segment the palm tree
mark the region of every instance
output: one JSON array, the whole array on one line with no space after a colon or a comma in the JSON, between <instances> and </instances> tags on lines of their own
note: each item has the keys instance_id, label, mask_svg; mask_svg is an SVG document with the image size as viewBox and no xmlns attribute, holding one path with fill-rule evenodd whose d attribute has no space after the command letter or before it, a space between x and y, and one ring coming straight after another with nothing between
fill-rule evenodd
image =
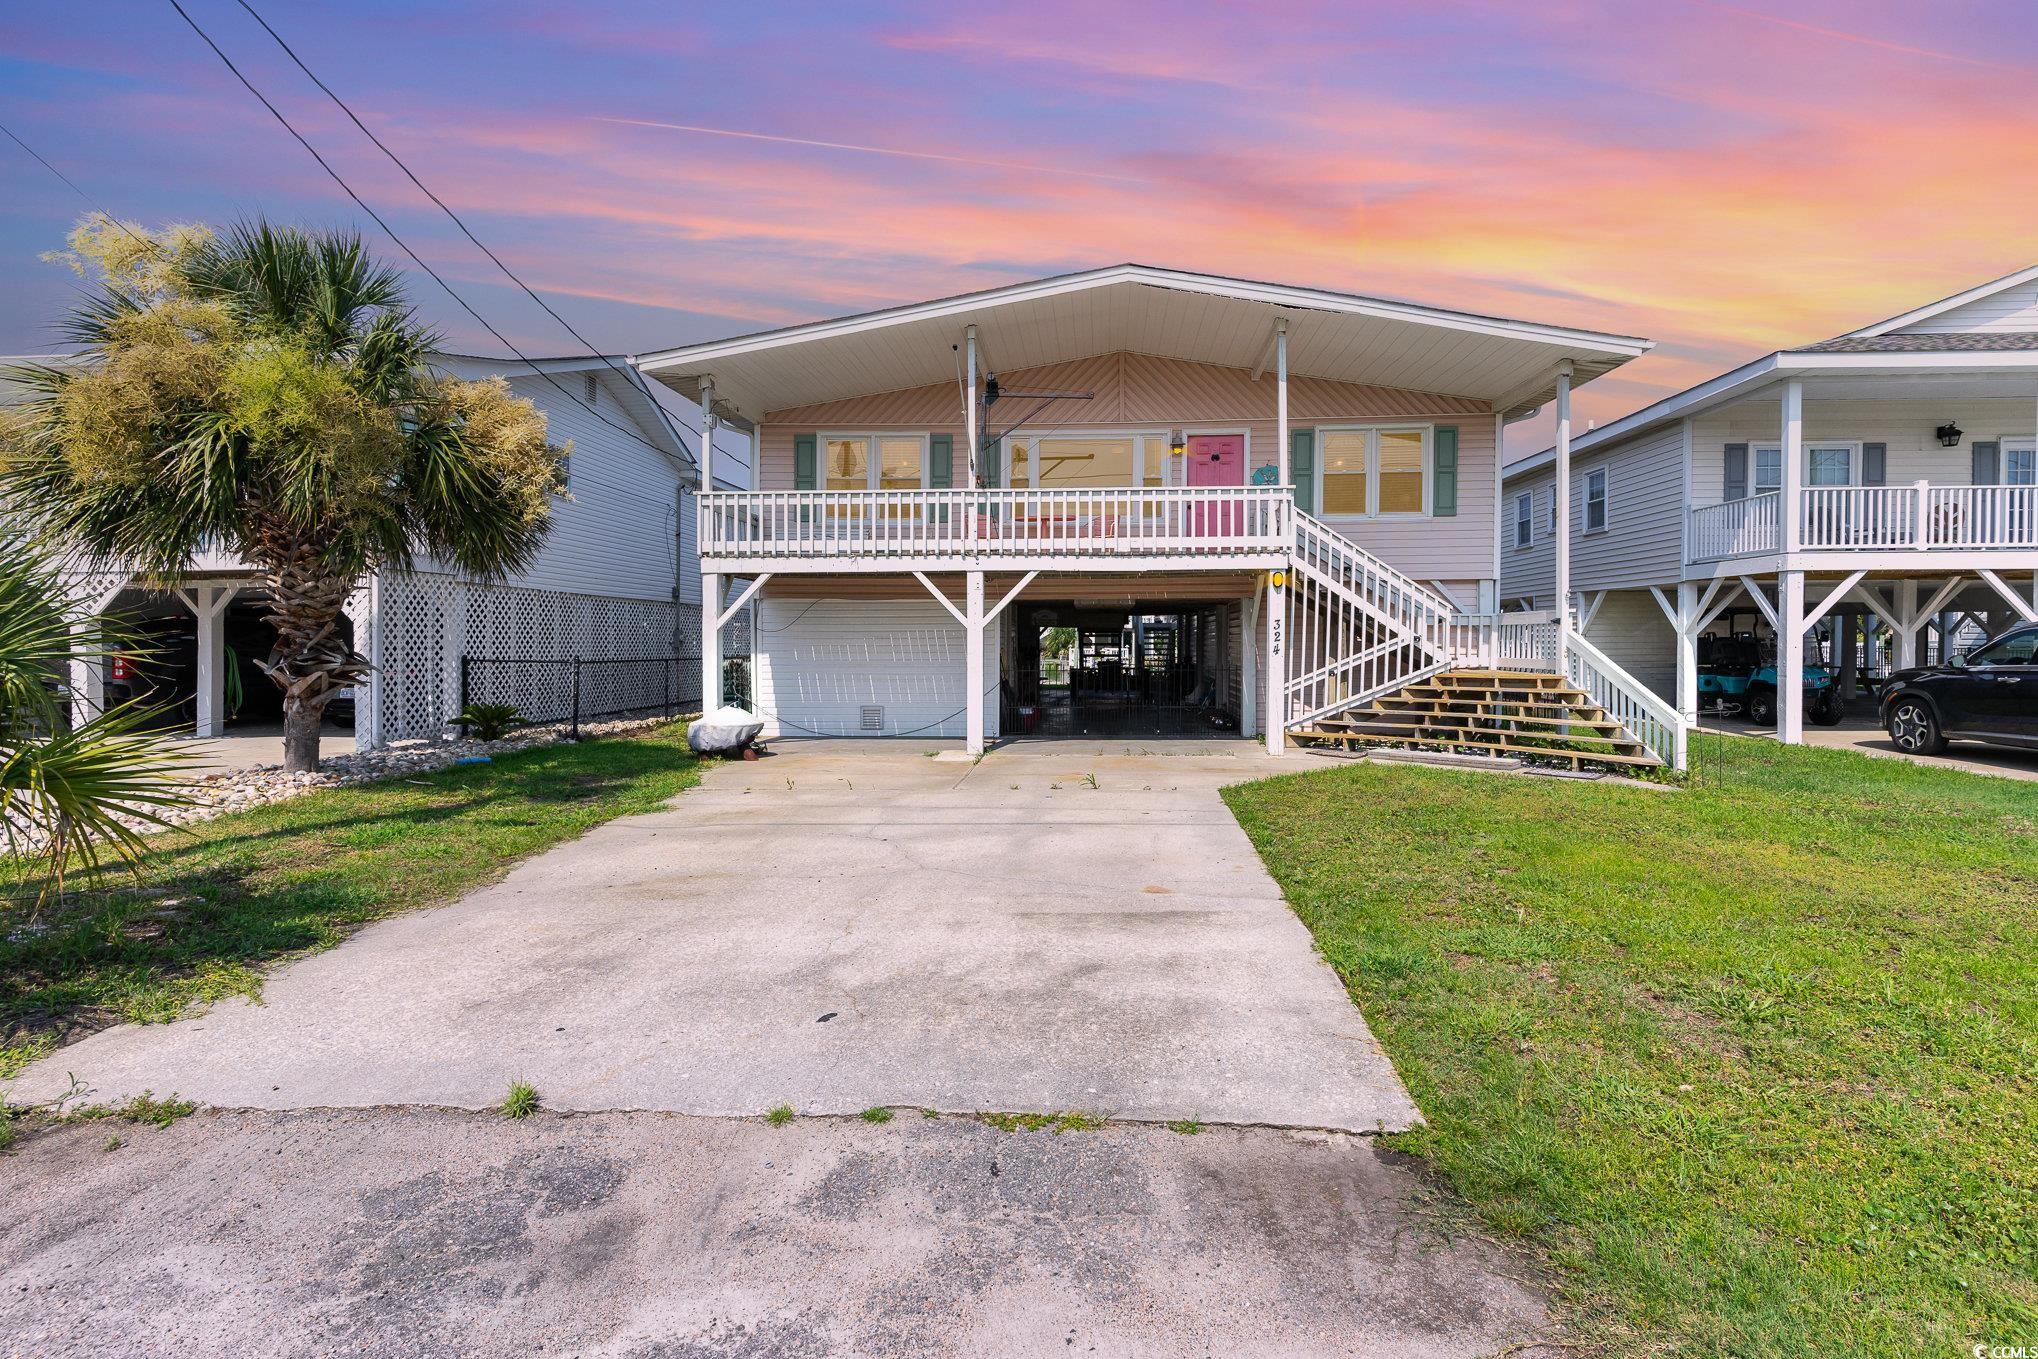
<instances>
[{"instance_id":1,"label":"palm tree","mask_svg":"<svg viewBox=\"0 0 2038 1359\"><path fill-rule=\"evenodd\" d=\"M9 853L46 855L53 882L61 889L63 868L73 856L88 867L101 863L106 850L131 863L140 856L143 830L164 824L164 814L193 800L181 776L184 763L142 728L154 711L137 703L125 705L67 729L62 694L56 680L74 653L84 609L69 597L63 577L33 544L0 533L0 823ZM102 634L101 649L133 644Z\"/></svg>"},{"instance_id":2,"label":"palm tree","mask_svg":"<svg viewBox=\"0 0 2038 1359\"><path fill-rule=\"evenodd\" d=\"M543 539L566 450L549 443L544 417L499 380L468 382L434 374L426 364L436 338L410 314L398 272L370 256L358 235L242 222L224 230L173 228L157 233L95 217L72 233L70 261L93 285L67 326L91 362L79 368L29 367L13 374L34 396L0 450L0 494L66 547L171 581L208 545L238 553L262 574L277 642L260 666L283 691L286 769L316 770L322 712L336 692L365 679L369 668L340 628L345 601L368 573L425 556L484 579L527 566Z\"/></svg>"}]
</instances>

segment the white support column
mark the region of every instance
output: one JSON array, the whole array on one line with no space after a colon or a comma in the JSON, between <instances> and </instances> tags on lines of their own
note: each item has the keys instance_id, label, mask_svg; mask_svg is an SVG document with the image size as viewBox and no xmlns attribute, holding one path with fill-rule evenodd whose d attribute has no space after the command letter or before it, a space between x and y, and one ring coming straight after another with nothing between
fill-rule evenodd
<instances>
[{"instance_id":1,"label":"white support column","mask_svg":"<svg viewBox=\"0 0 2038 1359\"><path fill-rule=\"evenodd\" d=\"M469 588L465 582L456 579L447 586L447 601L443 624L443 636L441 693L445 719L456 719L461 710L460 697L460 679L461 659L466 649Z\"/></svg>"},{"instance_id":2,"label":"white support column","mask_svg":"<svg viewBox=\"0 0 2038 1359\"><path fill-rule=\"evenodd\" d=\"M240 587L233 585L198 585L176 591L178 598L192 611L196 624L195 722L194 735L204 738L216 738L223 735L225 718L225 670L224 613Z\"/></svg>"},{"instance_id":3,"label":"white support column","mask_svg":"<svg viewBox=\"0 0 2038 1359\"><path fill-rule=\"evenodd\" d=\"M711 375L703 375L700 384L701 432L702 490L713 490L712 465L717 418L714 411L714 382ZM753 445L753 465L756 459L755 445Z\"/></svg>"},{"instance_id":4,"label":"white support column","mask_svg":"<svg viewBox=\"0 0 2038 1359\"><path fill-rule=\"evenodd\" d=\"M965 641L966 649L966 751L972 755L981 755L985 748L985 717L984 630L985 596L984 572L971 571L966 574Z\"/></svg>"},{"instance_id":5,"label":"white support column","mask_svg":"<svg viewBox=\"0 0 2038 1359\"><path fill-rule=\"evenodd\" d=\"M980 444L978 386L978 341L976 325L966 327L965 338L967 379L965 423L968 446L965 487L973 492L979 487L978 468Z\"/></svg>"},{"instance_id":6,"label":"white support column","mask_svg":"<svg viewBox=\"0 0 2038 1359\"><path fill-rule=\"evenodd\" d=\"M1268 572L1265 604L1267 641L1263 683L1265 711L1263 727L1268 754L1276 756L1283 754L1287 713L1285 572Z\"/></svg>"},{"instance_id":7,"label":"white support column","mask_svg":"<svg viewBox=\"0 0 2038 1359\"><path fill-rule=\"evenodd\" d=\"M1686 723L1696 723L1698 704L1698 686L1696 646L1702 612L1699 601L1699 582L1685 581L1678 585L1676 618L1676 705L1679 713Z\"/></svg>"},{"instance_id":8,"label":"white support column","mask_svg":"<svg viewBox=\"0 0 2038 1359\"><path fill-rule=\"evenodd\" d=\"M1902 625L1894 630L1895 668L1901 670L1918 666L1918 637L1922 621L1919 617L1918 583L1914 578L1897 582L1895 612Z\"/></svg>"},{"instance_id":9,"label":"white support column","mask_svg":"<svg viewBox=\"0 0 2038 1359\"><path fill-rule=\"evenodd\" d=\"M75 728L103 714L105 668L104 643L100 615L95 613L74 623L72 630L72 658L69 664L69 681L71 693L71 721Z\"/></svg>"},{"instance_id":10,"label":"white support column","mask_svg":"<svg viewBox=\"0 0 2038 1359\"><path fill-rule=\"evenodd\" d=\"M1558 613L1556 669L1560 675L1566 673L1570 634L1572 601L1570 577L1571 427L1571 392L1572 366L1568 360L1559 366L1556 377L1555 486L1554 590Z\"/></svg>"},{"instance_id":11,"label":"white support column","mask_svg":"<svg viewBox=\"0 0 2038 1359\"><path fill-rule=\"evenodd\" d=\"M1797 553L1802 543L1803 419L1803 383L1797 379L1786 383L1782 394L1780 530L1782 552L1786 555Z\"/></svg>"},{"instance_id":12,"label":"white support column","mask_svg":"<svg viewBox=\"0 0 2038 1359\"><path fill-rule=\"evenodd\" d=\"M1784 743L1797 744L1802 742L1805 615L1804 572L1793 570L1779 573L1778 638L1776 668L1778 736Z\"/></svg>"},{"instance_id":13,"label":"white support column","mask_svg":"<svg viewBox=\"0 0 2038 1359\"><path fill-rule=\"evenodd\" d=\"M1288 323L1286 317L1276 319L1276 411L1279 484L1290 485L1292 476L1289 413L1288 368Z\"/></svg>"},{"instance_id":14,"label":"white support column","mask_svg":"<svg viewBox=\"0 0 2038 1359\"><path fill-rule=\"evenodd\" d=\"M703 715L710 714L722 706L722 657L721 628L716 624L723 608L724 578L721 574L704 572L702 576L702 677L701 698Z\"/></svg>"}]
</instances>

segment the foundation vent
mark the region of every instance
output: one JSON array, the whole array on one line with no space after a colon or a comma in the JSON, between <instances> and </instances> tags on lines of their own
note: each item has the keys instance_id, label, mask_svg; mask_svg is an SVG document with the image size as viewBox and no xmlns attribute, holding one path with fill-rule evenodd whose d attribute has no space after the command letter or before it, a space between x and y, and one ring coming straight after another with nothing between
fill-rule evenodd
<instances>
[{"instance_id":1,"label":"foundation vent","mask_svg":"<svg viewBox=\"0 0 2038 1359\"><path fill-rule=\"evenodd\" d=\"M860 730L867 732L881 732L884 728L884 708L880 705L864 705L860 711Z\"/></svg>"}]
</instances>

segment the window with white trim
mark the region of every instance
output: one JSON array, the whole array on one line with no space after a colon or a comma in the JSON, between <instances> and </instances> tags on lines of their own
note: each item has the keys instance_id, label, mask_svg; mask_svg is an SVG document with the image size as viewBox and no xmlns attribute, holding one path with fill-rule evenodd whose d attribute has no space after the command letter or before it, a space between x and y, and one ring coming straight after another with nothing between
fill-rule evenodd
<instances>
[{"instance_id":1,"label":"window with white trim","mask_svg":"<svg viewBox=\"0 0 2038 1359\"><path fill-rule=\"evenodd\" d=\"M1184 475L1183 458L1172 454L1167 432L1090 431L1012 435L1004 441L1007 486L1058 489L1121 489L1130 487L1179 485Z\"/></svg>"},{"instance_id":2,"label":"window with white trim","mask_svg":"<svg viewBox=\"0 0 2038 1359\"><path fill-rule=\"evenodd\" d=\"M928 437L922 434L864 434L856 435L827 435L821 440L822 490L908 490L924 488L928 480Z\"/></svg>"},{"instance_id":3,"label":"window with white trim","mask_svg":"<svg viewBox=\"0 0 2038 1359\"><path fill-rule=\"evenodd\" d=\"M2001 445L2001 482L2006 485L2038 485L2038 447L2033 441L2005 439Z\"/></svg>"},{"instance_id":4,"label":"window with white trim","mask_svg":"<svg viewBox=\"0 0 2038 1359\"><path fill-rule=\"evenodd\" d=\"M1432 432L1430 426L1382 426L1320 429L1317 474L1319 511L1326 516L1367 517L1419 517L1430 513L1432 480Z\"/></svg>"},{"instance_id":5,"label":"window with white trim","mask_svg":"<svg viewBox=\"0 0 2038 1359\"><path fill-rule=\"evenodd\" d=\"M1608 516L1608 476L1606 468L1597 468L1588 472L1584 478L1583 533L1601 532L1607 528Z\"/></svg>"},{"instance_id":6,"label":"window with white trim","mask_svg":"<svg viewBox=\"0 0 2038 1359\"><path fill-rule=\"evenodd\" d=\"M1524 492L1516 496L1514 502L1514 544L1517 549L1526 549L1533 544L1533 492Z\"/></svg>"},{"instance_id":7,"label":"window with white trim","mask_svg":"<svg viewBox=\"0 0 2038 1359\"><path fill-rule=\"evenodd\" d=\"M1749 489L1750 495L1760 495L1780 491L1782 484L1782 461L1780 445L1756 445L1751 450L1751 463L1752 483Z\"/></svg>"}]
</instances>

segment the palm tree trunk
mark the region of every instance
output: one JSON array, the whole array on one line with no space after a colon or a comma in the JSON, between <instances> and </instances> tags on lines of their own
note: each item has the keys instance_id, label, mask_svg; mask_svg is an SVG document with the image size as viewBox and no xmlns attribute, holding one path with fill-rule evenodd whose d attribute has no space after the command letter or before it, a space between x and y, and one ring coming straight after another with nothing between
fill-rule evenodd
<instances>
[{"instance_id":1,"label":"palm tree trunk","mask_svg":"<svg viewBox=\"0 0 2038 1359\"><path fill-rule=\"evenodd\" d=\"M266 662L258 663L283 692L284 766L288 772L309 772L318 770L320 733L325 708L338 690L366 679L368 663L354 652L340 624L354 581L330 572L319 546L301 537L265 533L256 554L265 565L270 600L266 617L276 630L276 642Z\"/></svg>"}]
</instances>

